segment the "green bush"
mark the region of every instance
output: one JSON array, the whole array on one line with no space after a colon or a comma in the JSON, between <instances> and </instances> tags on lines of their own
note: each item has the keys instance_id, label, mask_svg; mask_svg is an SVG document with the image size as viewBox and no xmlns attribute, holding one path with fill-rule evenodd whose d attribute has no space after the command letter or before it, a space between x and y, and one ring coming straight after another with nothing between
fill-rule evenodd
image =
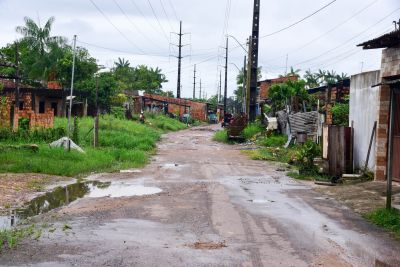
<instances>
[{"instance_id":1,"label":"green bush","mask_svg":"<svg viewBox=\"0 0 400 267\"><path fill-rule=\"evenodd\" d=\"M334 125L347 126L349 126L349 103L337 103L332 107L333 123Z\"/></svg>"},{"instance_id":2,"label":"green bush","mask_svg":"<svg viewBox=\"0 0 400 267\"><path fill-rule=\"evenodd\" d=\"M111 108L111 115L118 119L122 119L121 120L125 119L125 108L123 107L114 106L112 107Z\"/></svg>"},{"instance_id":3,"label":"green bush","mask_svg":"<svg viewBox=\"0 0 400 267\"><path fill-rule=\"evenodd\" d=\"M321 154L321 150L319 146L311 140L307 140L304 144L298 147L296 155L296 160L299 167L299 172L302 174L308 173L312 174L313 173L317 173L317 168L314 164L314 159Z\"/></svg>"},{"instance_id":4,"label":"green bush","mask_svg":"<svg viewBox=\"0 0 400 267\"><path fill-rule=\"evenodd\" d=\"M252 139L254 137L258 134L262 132L263 132L264 128L263 129L262 125L255 123L251 123L253 124L249 124L243 131L243 135L246 140Z\"/></svg>"}]
</instances>

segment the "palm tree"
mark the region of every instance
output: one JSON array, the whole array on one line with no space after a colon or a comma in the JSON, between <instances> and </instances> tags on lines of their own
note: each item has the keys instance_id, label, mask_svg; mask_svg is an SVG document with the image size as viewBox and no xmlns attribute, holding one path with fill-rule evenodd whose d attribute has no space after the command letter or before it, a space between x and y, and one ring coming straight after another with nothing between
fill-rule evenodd
<instances>
[{"instance_id":1,"label":"palm tree","mask_svg":"<svg viewBox=\"0 0 400 267\"><path fill-rule=\"evenodd\" d=\"M16 27L16 31L22 35L23 37L21 41L29 49L29 55L26 64L28 67L29 76L34 79L40 79L45 86L45 82L49 77L54 77L57 66L57 61L61 58L63 53L62 50L65 46L66 40L64 37L56 36L51 36L52 26L55 20L55 17L50 17L43 28L30 18L28 17L24 17L25 25Z\"/></svg>"},{"instance_id":2,"label":"palm tree","mask_svg":"<svg viewBox=\"0 0 400 267\"><path fill-rule=\"evenodd\" d=\"M56 36L50 36L55 17L50 17L43 28L40 27L40 25L36 24L35 21L28 17L24 17L25 25L23 26L18 26L16 29L17 32L23 35L23 41L27 41L26 42L30 48L37 52L42 56L46 53L49 53L54 46L57 45L61 46L61 45L65 44L66 40L64 37Z\"/></svg>"},{"instance_id":3,"label":"palm tree","mask_svg":"<svg viewBox=\"0 0 400 267\"><path fill-rule=\"evenodd\" d=\"M312 73L311 70L307 70L304 76L305 82L306 80L306 85L308 89L313 88L319 86L319 77L317 73Z\"/></svg>"},{"instance_id":4,"label":"palm tree","mask_svg":"<svg viewBox=\"0 0 400 267\"><path fill-rule=\"evenodd\" d=\"M130 67L130 63L129 60L125 60L124 58L120 58L119 56L118 61L118 62L113 63L115 64L117 69L128 68Z\"/></svg>"}]
</instances>

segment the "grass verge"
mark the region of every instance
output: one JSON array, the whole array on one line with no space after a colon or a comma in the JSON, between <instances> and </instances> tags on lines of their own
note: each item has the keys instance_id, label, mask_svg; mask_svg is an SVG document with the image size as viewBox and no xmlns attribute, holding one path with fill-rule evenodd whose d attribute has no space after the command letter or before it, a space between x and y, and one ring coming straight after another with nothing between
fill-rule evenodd
<instances>
[{"instance_id":1,"label":"grass verge","mask_svg":"<svg viewBox=\"0 0 400 267\"><path fill-rule=\"evenodd\" d=\"M400 239L400 211L399 211L395 209L390 210L382 208L372 212L365 214L364 217L371 222L393 233L397 239Z\"/></svg>"},{"instance_id":2,"label":"grass verge","mask_svg":"<svg viewBox=\"0 0 400 267\"><path fill-rule=\"evenodd\" d=\"M68 153L63 149L53 149L49 147L47 142L43 141L37 143L39 147L39 151L32 151L23 149L19 150L11 150L6 153L0 153L0 172L23 173L41 173L64 176L74 176L94 172L113 171L128 168L140 167L144 165L148 162L149 155L153 153L156 146L156 142L160 139L161 134L168 131L175 131L187 128L186 125L178 121L161 115L155 115L148 119L146 124L141 124L133 121L129 121L115 118L111 116L104 116L100 118L99 141L100 146L97 150L92 148L93 138L93 118L85 118L79 119L79 132L75 141L85 150L84 154L78 152L72 151ZM14 144L23 145L30 141L28 140L20 139L18 140L5 140L0 142L0 146L6 144ZM67 127L67 119L56 118L55 123L55 128L60 129Z\"/></svg>"},{"instance_id":3,"label":"grass verge","mask_svg":"<svg viewBox=\"0 0 400 267\"><path fill-rule=\"evenodd\" d=\"M228 130L220 130L216 132L213 137L213 140L221 143L229 144L231 143L228 138L227 131Z\"/></svg>"}]
</instances>

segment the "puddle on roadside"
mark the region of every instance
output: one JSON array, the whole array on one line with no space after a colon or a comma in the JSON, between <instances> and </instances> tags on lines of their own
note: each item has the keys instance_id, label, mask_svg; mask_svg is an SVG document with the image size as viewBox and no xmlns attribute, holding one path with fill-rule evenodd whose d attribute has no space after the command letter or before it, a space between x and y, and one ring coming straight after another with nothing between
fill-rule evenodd
<instances>
[{"instance_id":1,"label":"puddle on roadside","mask_svg":"<svg viewBox=\"0 0 400 267\"><path fill-rule=\"evenodd\" d=\"M156 194L162 192L161 188L151 187L144 187L146 186L119 182L109 182L90 181L86 182L79 182L77 183L55 188L54 190L36 198L24 204L23 208L17 208L13 210L7 216L0 215L0 229L7 229L13 227L20 221L36 215L42 214L54 209L67 205L81 198L94 198L107 197L116 198L123 197L140 196Z\"/></svg>"}]
</instances>

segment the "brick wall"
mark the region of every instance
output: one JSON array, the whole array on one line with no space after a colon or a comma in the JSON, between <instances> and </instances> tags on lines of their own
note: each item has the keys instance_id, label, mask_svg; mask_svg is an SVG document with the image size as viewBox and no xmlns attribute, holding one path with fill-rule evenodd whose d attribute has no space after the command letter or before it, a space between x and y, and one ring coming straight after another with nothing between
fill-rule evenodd
<instances>
[{"instance_id":1,"label":"brick wall","mask_svg":"<svg viewBox=\"0 0 400 267\"><path fill-rule=\"evenodd\" d=\"M10 97L12 96L8 94L4 96L0 96L0 127L10 127L10 109L13 99Z\"/></svg>"},{"instance_id":2,"label":"brick wall","mask_svg":"<svg viewBox=\"0 0 400 267\"><path fill-rule=\"evenodd\" d=\"M169 103L168 108L168 112L175 114L179 114L181 115L185 113L185 106L191 107L190 108L190 113L191 117L198 120L204 121L206 120L207 104L203 103L196 102L188 100L168 97L161 96L157 95L145 94L145 97L161 101L167 102Z\"/></svg>"},{"instance_id":3,"label":"brick wall","mask_svg":"<svg viewBox=\"0 0 400 267\"><path fill-rule=\"evenodd\" d=\"M388 137L388 129L390 102L390 87L387 85L381 85L379 93L378 121L377 129L376 146L376 157L375 180L385 180L387 171L387 159ZM387 80L400 75L400 48L390 48L383 50L382 56L381 75L383 84Z\"/></svg>"},{"instance_id":4,"label":"brick wall","mask_svg":"<svg viewBox=\"0 0 400 267\"><path fill-rule=\"evenodd\" d=\"M290 80L295 81L299 80L297 76L291 76L289 77L284 77L273 79L262 81L260 81L260 87L259 85L260 90L260 94L259 95L260 99L268 99L269 95L269 89L270 89L272 85L283 83L284 83Z\"/></svg>"}]
</instances>

